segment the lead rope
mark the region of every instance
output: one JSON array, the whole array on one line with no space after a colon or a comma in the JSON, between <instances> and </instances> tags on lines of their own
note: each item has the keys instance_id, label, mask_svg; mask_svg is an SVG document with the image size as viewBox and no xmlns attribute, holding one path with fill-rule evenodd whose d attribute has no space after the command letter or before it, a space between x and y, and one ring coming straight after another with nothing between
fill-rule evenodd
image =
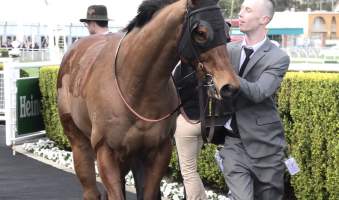
<instances>
[{"instance_id":1,"label":"lead rope","mask_svg":"<svg viewBox=\"0 0 339 200\"><path fill-rule=\"evenodd\" d=\"M121 91L117 78L116 67L117 69L117 58L121 44L127 33L125 33L121 39L118 44L118 47L115 54L114 68L115 82L116 87L118 91L120 97L123 101L127 108L138 118L147 122L158 122L168 118L178 111L180 109L181 105L181 104L178 105L176 109L160 118L154 119L149 118L145 117L138 113L128 104Z\"/></svg>"}]
</instances>

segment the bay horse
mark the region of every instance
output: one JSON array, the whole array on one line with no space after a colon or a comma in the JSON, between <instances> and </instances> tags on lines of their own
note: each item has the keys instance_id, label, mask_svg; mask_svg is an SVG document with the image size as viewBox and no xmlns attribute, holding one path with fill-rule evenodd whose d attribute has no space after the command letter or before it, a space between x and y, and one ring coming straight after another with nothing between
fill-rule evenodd
<instances>
[{"instance_id":1,"label":"bay horse","mask_svg":"<svg viewBox=\"0 0 339 200\"><path fill-rule=\"evenodd\" d=\"M100 199L101 195L96 185L95 160L97 161L98 170L106 191L107 198L111 200L124 199L124 177L131 169L136 182L137 198L148 200L160 199L159 193L160 181L166 172L169 162L172 148L171 139L175 131L177 113L179 102L171 74L179 60L192 63L202 74L210 74L213 78L217 98L233 96L239 88L239 82L230 64L225 44L224 21L216 0L147 0L140 5L137 16L131 21L125 29L126 33L113 33L105 35L92 35L81 39L74 43L64 56L59 71L57 83L59 113L64 132L70 142L74 158L74 167L83 189L83 198L87 200Z\"/></svg>"}]
</instances>

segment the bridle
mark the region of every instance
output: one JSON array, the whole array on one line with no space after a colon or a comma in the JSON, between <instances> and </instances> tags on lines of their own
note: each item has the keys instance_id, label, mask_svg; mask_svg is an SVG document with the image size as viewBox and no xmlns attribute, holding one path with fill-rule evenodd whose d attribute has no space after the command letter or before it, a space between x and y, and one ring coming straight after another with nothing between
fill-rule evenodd
<instances>
[{"instance_id":1,"label":"bridle","mask_svg":"<svg viewBox=\"0 0 339 200\"><path fill-rule=\"evenodd\" d=\"M127 33L126 32L119 42L115 53L114 68L114 74L115 84L118 91L120 97L123 101L127 108L138 118L144 121L149 122L158 122L167 119L175 113L182 107L182 102L172 111L159 118L153 119L143 116L133 109L128 103L124 97L118 82L117 73L117 59L122 41L123 41ZM179 55L185 57L185 50L181 51L180 47L185 36L185 32L192 33L194 26L194 20L198 20L194 16L200 15L199 14L208 12L213 14L215 10L220 10L219 6L215 5L199 8L191 10L187 4L186 8L186 12L184 24L184 27L182 32L178 50ZM199 61L199 55L204 52L216 46L221 45L218 43L224 42L226 35L218 33L220 38L215 39L215 37L208 40L207 44L201 45L196 45L192 39L191 34L188 35L188 39L184 39L189 42L189 44L194 60L189 59L187 60L193 61L197 61L198 65L207 77L211 77L213 75L208 74L202 62ZM216 90L213 81L209 83L213 89Z\"/></svg>"},{"instance_id":2,"label":"bridle","mask_svg":"<svg viewBox=\"0 0 339 200\"><path fill-rule=\"evenodd\" d=\"M214 34L216 29L219 30L216 37L212 38L208 38L204 48L198 48L202 47L194 41L191 36L194 30L196 21L193 19L198 18L198 26L199 24L199 16L194 16L200 13L211 14L210 12L221 8L216 5L208 6L209 7L200 8L190 12L189 10L185 11L187 12L186 18L187 22L182 33L182 40L185 40L186 35L186 45L182 42L180 42L179 50L180 54L186 58L180 60L187 60L192 63L197 61L197 68L203 72L204 76L198 79L198 90L199 106L200 120L193 121L189 119L184 112L182 112L185 119L190 123L195 124L200 122L201 128L201 134L204 142L211 142L213 138L214 134L215 124L220 123L218 117L216 116L217 108L218 100L213 97L218 96L218 92L215 84L213 80L213 75L208 73L203 63L199 60L199 56L202 51L200 50L210 49L219 45L224 44L230 41L229 35L226 37L224 28L220 29L217 24L215 27L211 27L214 29ZM209 127L209 132L207 135L206 127ZM222 21L222 27L224 27L225 23L226 22ZM212 13L216 15L220 13L216 12ZM209 119L206 118L208 114ZM230 26L227 24L228 28Z\"/></svg>"},{"instance_id":3,"label":"bridle","mask_svg":"<svg viewBox=\"0 0 339 200\"><path fill-rule=\"evenodd\" d=\"M181 62L187 62L193 66L196 62L197 67L194 69L199 69L204 75L201 85L204 85L208 90L209 96L218 96L218 92L215 84L213 80L213 75L208 72L205 67L203 63L199 60L199 55L204 52L217 46L225 44L229 41L225 34L225 22L221 14L219 6L214 4L209 6L199 8L190 8L187 1L185 21L184 26L182 30L178 48L179 55L181 56ZM199 43L194 40L192 36L199 27L201 25L207 27L208 31L207 40L203 43ZM209 1L205 1L208 3Z\"/></svg>"}]
</instances>

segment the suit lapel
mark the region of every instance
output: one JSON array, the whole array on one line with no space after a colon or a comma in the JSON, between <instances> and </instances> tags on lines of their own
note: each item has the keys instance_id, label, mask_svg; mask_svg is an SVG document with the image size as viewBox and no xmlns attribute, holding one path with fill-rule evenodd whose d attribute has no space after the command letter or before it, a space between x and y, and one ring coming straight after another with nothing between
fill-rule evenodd
<instances>
[{"instance_id":1,"label":"suit lapel","mask_svg":"<svg viewBox=\"0 0 339 200\"><path fill-rule=\"evenodd\" d=\"M237 75L238 73L239 75L240 61L241 52L242 46L241 48L241 43L237 43L233 48L234 48L234 51L232 51L232 56L231 60L233 61L233 67Z\"/></svg>"},{"instance_id":2,"label":"suit lapel","mask_svg":"<svg viewBox=\"0 0 339 200\"><path fill-rule=\"evenodd\" d=\"M265 43L257 50L251 58L246 67L244 73L242 77L246 77L246 76L248 73L261 58L270 50L271 44L269 40L270 39L266 39ZM240 56L239 58L238 60L240 60ZM240 53L238 54L240 55ZM239 62L241 61L237 61Z\"/></svg>"}]
</instances>

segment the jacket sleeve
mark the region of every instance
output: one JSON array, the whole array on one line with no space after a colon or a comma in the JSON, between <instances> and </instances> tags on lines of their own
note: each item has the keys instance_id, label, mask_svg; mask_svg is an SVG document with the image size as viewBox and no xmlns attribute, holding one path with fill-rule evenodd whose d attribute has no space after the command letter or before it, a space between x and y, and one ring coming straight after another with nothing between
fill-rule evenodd
<instances>
[{"instance_id":1,"label":"jacket sleeve","mask_svg":"<svg viewBox=\"0 0 339 200\"><path fill-rule=\"evenodd\" d=\"M288 68L290 61L289 57L287 55L282 57L278 60L267 67L266 69L261 75L258 80L254 82L250 82L243 78L239 77L238 76L240 83L240 90L241 94L240 95L245 97L250 101L257 103L261 102L265 99L273 95L276 91L280 85L285 74Z\"/></svg>"}]
</instances>

